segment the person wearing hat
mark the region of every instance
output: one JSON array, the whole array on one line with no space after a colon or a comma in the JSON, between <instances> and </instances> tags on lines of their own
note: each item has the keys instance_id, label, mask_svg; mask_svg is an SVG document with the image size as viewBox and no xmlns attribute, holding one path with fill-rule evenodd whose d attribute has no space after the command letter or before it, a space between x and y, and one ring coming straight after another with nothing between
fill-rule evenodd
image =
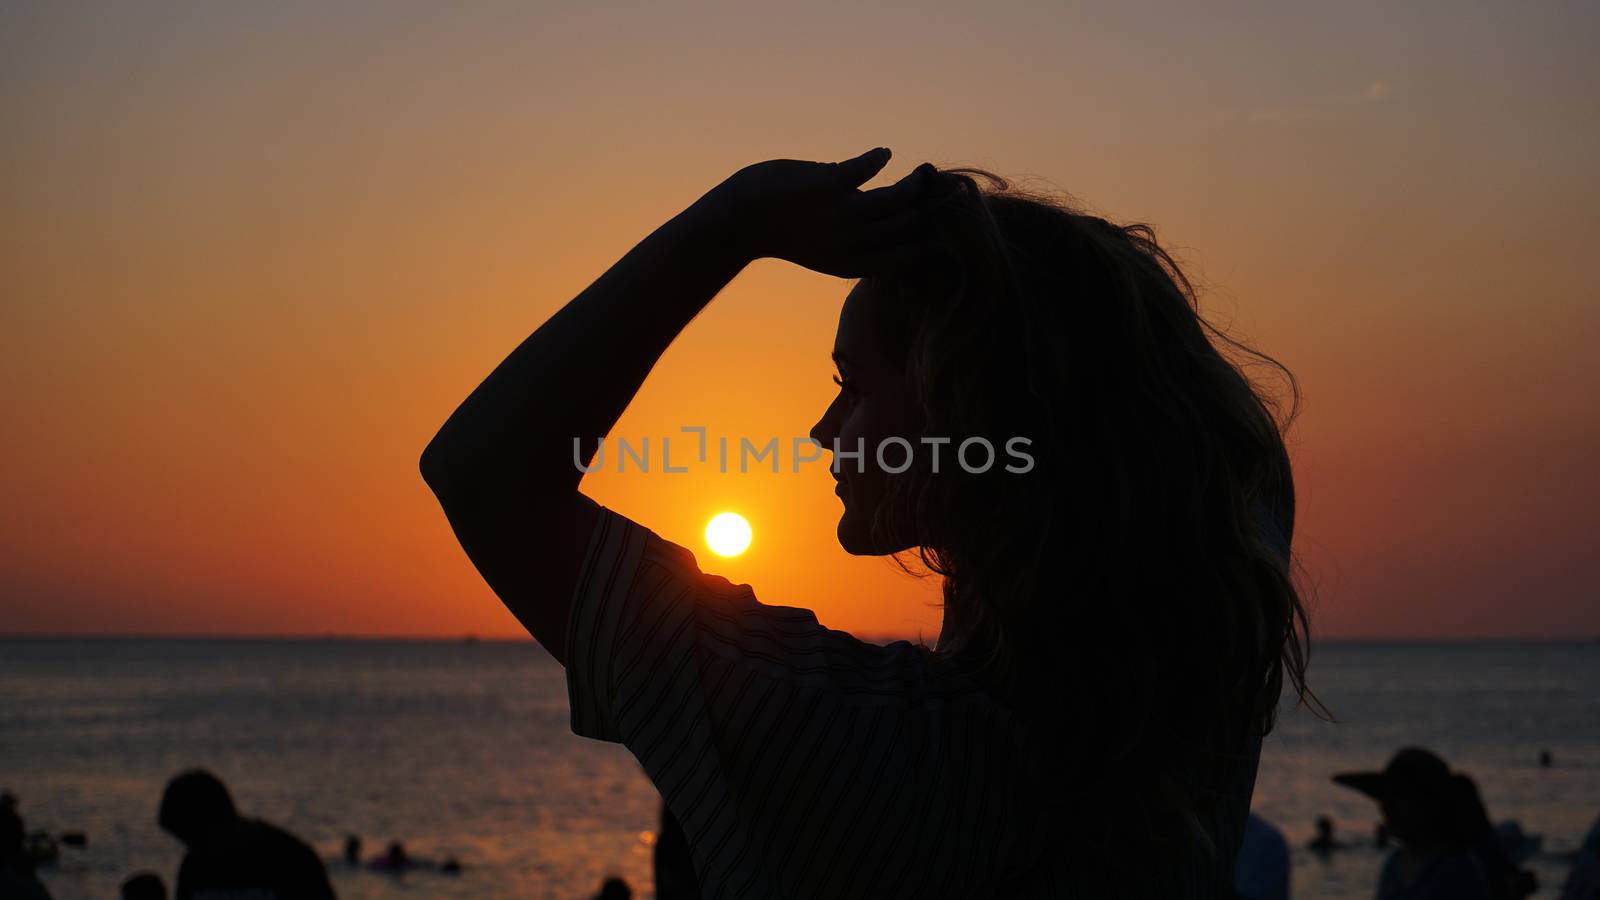
<instances>
[{"instance_id":1,"label":"person wearing hat","mask_svg":"<svg viewBox=\"0 0 1600 900\"><path fill-rule=\"evenodd\" d=\"M1379 877L1375 900L1491 900L1495 897L1484 864L1473 851L1471 837L1462 826L1464 798L1463 777L1451 772L1444 760L1423 748L1408 747L1398 751L1383 770L1334 774L1333 781L1364 793L1378 802L1389 832L1402 845L1387 857Z\"/></svg>"}]
</instances>

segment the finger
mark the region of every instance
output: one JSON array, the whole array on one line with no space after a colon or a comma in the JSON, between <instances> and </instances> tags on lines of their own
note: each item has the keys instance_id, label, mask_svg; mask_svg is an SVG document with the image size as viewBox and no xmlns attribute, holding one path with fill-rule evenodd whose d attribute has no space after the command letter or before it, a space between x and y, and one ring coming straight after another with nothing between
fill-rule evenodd
<instances>
[{"instance_id":1,"label":"finger","mask_svg":"<svg viewBox=\"0 0 1600 900\"><path fill-rule=\"evenodd\" d=\"M842 186L857 187L877 174L888 162L892 154L888 148L879 147L862 154L852 159L830 164L833 168L832 174Z\"/></svg>"}]
</instances>

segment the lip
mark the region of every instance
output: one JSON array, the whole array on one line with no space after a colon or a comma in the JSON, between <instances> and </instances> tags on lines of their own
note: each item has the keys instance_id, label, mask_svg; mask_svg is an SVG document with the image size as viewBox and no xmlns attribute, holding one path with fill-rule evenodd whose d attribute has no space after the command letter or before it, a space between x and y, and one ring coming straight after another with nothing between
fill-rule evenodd
<instances>
[{"instance_id":1,"label":"lip","mask_svg":"<svg viewBox=\"0 0 1600 900\"><path fill-rule=\"evenodd\" d=\"M836 496L843 497L845 492L845 486L843 481L839 479L836 483L834 492Z\"/></svg>"}]
</instances>

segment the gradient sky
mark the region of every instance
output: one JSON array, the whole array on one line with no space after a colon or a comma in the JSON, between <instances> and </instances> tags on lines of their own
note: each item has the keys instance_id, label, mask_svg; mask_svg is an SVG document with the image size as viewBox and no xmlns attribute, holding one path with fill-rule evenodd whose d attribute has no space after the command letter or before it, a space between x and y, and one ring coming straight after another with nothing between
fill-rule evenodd
<instances>
[{"instance_id":1,"label":"gradient sky","mask_svg":"<svg viewBox=\"0 0 1600 900\"><path fill-rule=\"evenodd\" d=\"M1600 475L1600 298L1591 269L1600 232L1600 11L1592 4L1266 5L1214 14L1180 3L1092 8L1057 3L872 5L553 7L526 5L38 4L0 8L0 379L0 632L521 634L462 554L416 470L419 452L456 403L532 329L653 228L741 165L772 157L840 159L881 144L896 151L880 185L922 162L977 165L1071 195L1114 219L1152 222L1205 286L1207 314L1288 364L1305 400L1289 439L1302 506L1295 546L1315 583L1314 632L1325 636L1586 636L1600 633ZM589 494L695 550L705 568L752 584L765 602L811 606L826 624L870 635L937 633L936 589L881 560L848 558L832 541L837 507L823 466L800 474L596 474ZM749 268L669 351L615 433L635 439L702 423L715 435L804 435L833 392L828 352L844 282L766 260ZM748 555L724 562L705 551L699 529L723 508L746 514L757 535Z\"/></svg>"}]
</instances>

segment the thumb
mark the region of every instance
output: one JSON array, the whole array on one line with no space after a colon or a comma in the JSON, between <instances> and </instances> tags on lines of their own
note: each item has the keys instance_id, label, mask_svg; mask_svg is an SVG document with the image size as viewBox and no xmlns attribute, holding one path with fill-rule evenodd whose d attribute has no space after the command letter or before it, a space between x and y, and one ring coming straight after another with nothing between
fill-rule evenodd
<instances>
[{"instance_id":1,"label":"thumb","mask_svg":"<svg viewBox=\"0 0 1600 900\"><path fill-rule=\"evenodd\" d=\"M882 170L892 155L887 147L878 147L851 159L832 164L838 180L848 186L855 187L865 182Z\"/></svg>"}]
</instances>

